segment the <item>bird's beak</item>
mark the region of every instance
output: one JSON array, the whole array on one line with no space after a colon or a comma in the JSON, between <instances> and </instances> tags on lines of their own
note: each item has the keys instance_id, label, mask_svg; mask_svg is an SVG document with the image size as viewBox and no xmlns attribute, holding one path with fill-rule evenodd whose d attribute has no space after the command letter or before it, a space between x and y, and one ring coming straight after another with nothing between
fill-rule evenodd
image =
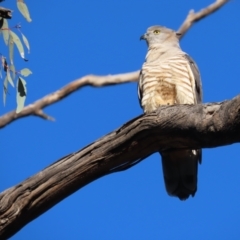
<instances>
[{"instance_id":1,"label":"bird's beak","mask_svg":"<svg viewBox=\"0 0 240 240\"><path fill-rule=\"evenodd\" d=\"M140 40L146 40L146 34L143 34L140 38Z\"/></svg>"}]
</instances>

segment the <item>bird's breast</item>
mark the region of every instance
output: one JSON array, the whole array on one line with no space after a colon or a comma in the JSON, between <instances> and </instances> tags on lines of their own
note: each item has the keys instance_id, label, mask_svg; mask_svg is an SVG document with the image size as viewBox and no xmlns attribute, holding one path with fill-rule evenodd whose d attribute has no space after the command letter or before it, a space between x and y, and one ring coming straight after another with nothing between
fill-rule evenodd
<instances>
[{"instance_id":1,"label":"bird's breast","mask_svg":"<svg viewBox=\"0 0 240 240\"><path fill-rule=\"evenodd\" d=\"M194 104L194 98L192 89L191 82L186 61L179 59L174 60L166 62L154 63L149 63L145 62L142 69L141 87L142 93L142 97L141 101L143 108L145 112L150 112L154 111L161 105L186 104Z\"/></svg>"}]
</instances>

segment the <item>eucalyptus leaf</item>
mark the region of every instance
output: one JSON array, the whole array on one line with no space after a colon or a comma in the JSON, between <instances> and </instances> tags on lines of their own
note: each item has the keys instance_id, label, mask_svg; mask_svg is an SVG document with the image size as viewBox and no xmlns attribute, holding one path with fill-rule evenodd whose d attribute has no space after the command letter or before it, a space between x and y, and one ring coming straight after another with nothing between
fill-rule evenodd
<instances>
[{"instance_id":1,"label":"eucalyptus leaf","mask_svg":"<svg viewBox=\"0 0 240 240\"><path fill-rule=\"evenodd\" d=\"M7 72L8 66L7 62L5 57L2 57L2 65L5 72Z\"/></svg>"},{"instance_id":2,"label":"eucalyptus leaf","mask_svg":"<svg viewBox=\"0 0 240 240\"><path fill-rule=\"evenodd\" d=\"M27 5L23 2L17 1L17 6L19 10L27 21L30 22L33 20L31 19L29 11Z\"/></svg>"},{"instance_id":3,"label":"eucalyptus leaf","mask_svg":"<svg viewBox=\"0 0 240 240\"><path fill-rule=\"evenodd\" d=\"M9 68L12 74L13 81L15 79L16 75L15 66L14 65L10 65L10 67Z\"/></svg>"},{"instance_id":4,"label":"eucalyptus leaf","mask_svg":"<svg viewBox=\"0 0 240 240\"><path fill-rule=\"evenodd\" d=\"M23 78L19 77L18 79L17 90L17 106L16 113L19 113L24 107L24 105L26 98L27 91L26 86L26 82Z\"/></svg>"},{"instance_id":5,"label":"eucalyptus leaf","mask_svg":"<svg viewBox=\"0 0 240 240\"><path fill-rule=\"evenodd\" d=\"M25 45L28 50L28 53L30 53L30 46L28 40L25 36L25 35L21 33L23 41Z\"/></svg>"},{"instance_id":6,"label":"eucalyptus leaf","mask_svg":"<svg viewBox=\"0 0 240 240\"><path fill-rule=\"evenodd\" d=\"M30 75L31 74L33 73L27 68L25 68L21 70L20 73L22 75L26 77Z\"/></svg>"},{"instance_id":7,"label":"eucalyptus leaf","mask_svg":"<svg viewBox=\"0 0 240 240\"><path fill-rule=\"evenodd\" d=\"M9 53L10 63L13 64L13 60L14 54L13 55L14 51L14 42L11 34L9 37Z\"/></svg>"},{"instance_id":8,"label":"eucalyptus leaf","mask_svg":"<svg viewBox=\"0 0 240 240\"><path fill-rule=\"evenodd\" d=\"M23 46L19 38L14 32L10 30L10 34L12 37L13 41L16 45L20 54L23 59L25 59L24 50Z\"/></svg>"},{"instance_id":9,"label":"eucalyptus leaf","mask_svg":"<svg viewBox=\"0 0 240 240\"><path fill-rule=\"evenodd\" d=\"M7 75L4 80L4 82L3 86L4 84L3 89L3 101L5 107L6 104L6 99L8 84L8 82Z\"/></svg>"},{"instance_id":10,"label":"eucalyptus leaf","mask_svg":"<svg viewBox=\"0 0 240 240\"><path fill-rule=\"evenodd\" d=\"M8 68L7 73L7 79L12 86L13 88L14 86L14 84L11 77L10 71Z\"/></svg>"}]
</instances>

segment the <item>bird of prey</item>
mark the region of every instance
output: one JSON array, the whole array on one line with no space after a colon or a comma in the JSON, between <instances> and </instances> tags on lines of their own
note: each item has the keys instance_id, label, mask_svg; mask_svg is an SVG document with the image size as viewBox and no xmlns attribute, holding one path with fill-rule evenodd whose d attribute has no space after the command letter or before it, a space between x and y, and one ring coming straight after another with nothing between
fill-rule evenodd
<instances>
[{"instance_id":1,"label":"bird of prey","mask_svg":"<svg viewBox=\"0 0 240 240\"><path fill-rule=\"evenodd\" d=\"M191 57L181 50L179 43L179 33L165 27L159 26L153 26L148 28L146 33L140 37L141 40L146 40L148 47L146 58L141 70L139 79L138 90L139 102L145 113L149 113L156 110L160 105L187 104L197 104L202 102L202 90L200 74L197 66ZM181 200L187 199L190 195L194 196L197 190L197 181L198 163L201 163L202 153L202 149L168 149L160 152L162 159L162 164L165 186L168 194L177 197Z\"/></svg>"}]
</instances>

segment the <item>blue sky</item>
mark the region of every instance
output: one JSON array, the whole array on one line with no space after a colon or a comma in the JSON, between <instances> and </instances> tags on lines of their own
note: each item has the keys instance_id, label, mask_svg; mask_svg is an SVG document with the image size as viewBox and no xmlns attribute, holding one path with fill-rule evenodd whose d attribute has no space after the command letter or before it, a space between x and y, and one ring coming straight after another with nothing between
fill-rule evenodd
<instances>
[{"instance_id":1,"label":"blue sky","mask_svg":"<svg viewBox=\"0 0 240 240\"><path fill-rule=\"evenodd\" d=\"M203 161L199 168L198 191L194 197L182 202L175 198L167 196L164 186L160 158L158 154L154 154L129 170L104 177L90 184L72 195L26 226L11 239L18 240L33 239L38 240L47 239L82 239L87 240L106 239L152 239L240 239L240 210L239 143L229 146L203 150ZM153 0L106 1L100 0L76 1L71 0L65 1L26 1L33 20L30 25L22 18L17 9L15 0L7 0L1 5L14 9L13 18L10 22L11 27L21 21L23 33L28 37L31 47L29 62L23 62L15 51L15 64L18 69L29 67L34 74L27 78L28 95L26 105L78 78L87 74L106 75L134 71L140 68L144 60L147 48L145 42L140 42L139 38L149 26L159 24L177 30L191 9L199 10L210 4L212 0L193 1ZM122 85L99 88L86 87L44 110L56 119L55 123L34 117L20 119L1 130L0 144L1 148L0 191L10 187L33 175L65 155L81 148L119 127L127 121L143 113L138 103L136 82ZM192 56L200 68L203 84L204 102L215 102L230 99L240 93L240 17L239 13L240 1L231 1L219 11L194 25L181 42L182 49ZM10 89L6 107L0 107L0 115L15 108L15 89ZM6 55L6 47L1 39L1 53Z\"/></svg>"}]
</instances>

